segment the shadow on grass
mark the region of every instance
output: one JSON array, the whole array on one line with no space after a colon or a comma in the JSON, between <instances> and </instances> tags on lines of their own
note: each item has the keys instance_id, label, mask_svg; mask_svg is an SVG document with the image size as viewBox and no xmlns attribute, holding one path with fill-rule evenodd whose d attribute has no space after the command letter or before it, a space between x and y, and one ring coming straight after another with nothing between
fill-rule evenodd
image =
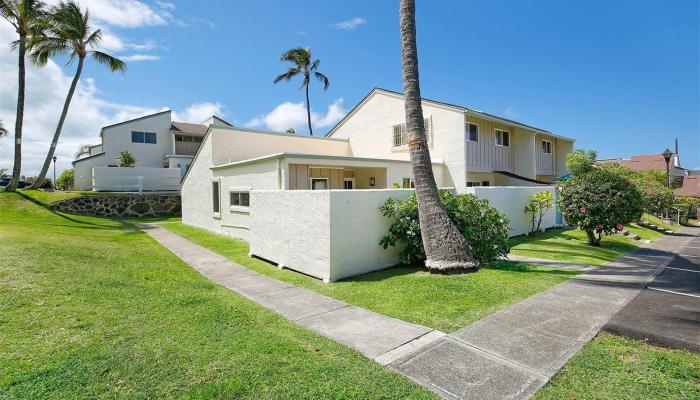
<instances>
[{"instance_id":1,"label":"shadow on grass","mask_svg":"<svg viewBox=\"0 0 700 400\"><path fill-rule=\"evenodd\" d=\"M90 225L90 227L81 227L87 229L114 229L114 227L110 227L105 225L98 224L73 218L68 215L58 212L51 208L50 204L44 203L32 197L18 191L16 194L25 199L31 202L36 205L45 209L54 215L76 224L86 225ZM47 223L48 226L53 224ZM61 225L60 223L55 225ZM64 226L70 226L69 224Z\"/></svg>"}]
</instances>

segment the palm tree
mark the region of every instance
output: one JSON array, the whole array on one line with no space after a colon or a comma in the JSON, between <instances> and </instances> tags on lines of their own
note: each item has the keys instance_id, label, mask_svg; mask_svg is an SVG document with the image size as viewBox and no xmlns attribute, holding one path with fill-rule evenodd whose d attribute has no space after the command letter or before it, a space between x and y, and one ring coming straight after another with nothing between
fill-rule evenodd
<instances>
[{"instance_id":1,"label":"palm tree","mask_svg":"<svg viewBox=\"0 0 700 400\"><path fill-rule=\"evenodd\" d=\"M4 126L4 124L2 120L0 120L0 137L7 135L8 133L7 129Z\"/></svg>"},{"instance_id":2,"label":"palm tree","mask_svg":"<svg viewBox=\"0 0 700 400\"><path fill-rule=\"evenodd\" d=\"M15 29L20 39L12 43L12 49L18 49L18 90L15 125L15 138L14 161L12 176L9 184L5 187L4 191L16 191L17 185L20 178L21 168L21 148L23 120L25 97L25 58L27 47L27 40L35 30L45 14L43 1L38 0L0 0L0 15L10 23Z\"/></svg>"},{"instance_id":3,"label":"palm tree","mask_svg":"<svg viewBox=\"0 0 700 400\"><path fill-rule=\"evenodd\" d=\"M311 116L309 94L309 89L310 77L312 73L324 86L324 90L327 90L329 86L329 80L325 75L317 71L320 61L317 59L312 61L312 54L310 48L294 48L284 53L281 57L281 61L287 61L293 64L286 72L278 75L274 78L273 82L277 83L283 80L288 81L299 74L303 74L303 81L300 88L305 88L307 116L309 131L310 135L313 135L311 120Z\"/></svg>"},{"instance_id":4,"label":"palm tree","mask_svg":"<svg viewBox=\"0 0 700 400\"><path fill-rule=\"evenodd\" d=\"M470 248L464 237L451 220L440 200L432 169L432 164L425 134L424 119L421 104L416 37L415 12L415 0L400 0L400 29L406 122L410 157L415 183L422 239L427 258L425 264L429 270L448 270L458 269L474 271L479 268L471 256Z\"/></svg>"},{"instance_id":5,"label":"palm tree","mask_svg":"<svg viewBox=\"0 0 700 400\"><path fill-rule=\"evenodd\" d=\"M89 19L89 12L86 8L84 14L78 4L71 0L54 7L51 12L51 17L42 28L42 34L33 38L31 42L32 48L31 57L33 61L39 65L45 65L50 57L63 54L69 54L68 66L77 56L78 64L72 81L48 152L41 170L31 188L35 189L40 187L50 166L67 114L68 110L82 71L85 59L88 55L95 61L108 67L111 72L122 71L126 70L126 64L122 61L101 51L96 50L102 39L101 29L92 30Z\"/></svg>"},{"instance_id":6,"label":"palm tree","mask_svg":"<svg viewBox=\"0 0 700 400\"><path fill-rule=\"evenodd\" d=\"M79 148L75 154L74 158L78 159L83 156L86 156L90 154L90 149L92 146L88 144L84 144L79 147Z\"/></svg>"}]
</instances>

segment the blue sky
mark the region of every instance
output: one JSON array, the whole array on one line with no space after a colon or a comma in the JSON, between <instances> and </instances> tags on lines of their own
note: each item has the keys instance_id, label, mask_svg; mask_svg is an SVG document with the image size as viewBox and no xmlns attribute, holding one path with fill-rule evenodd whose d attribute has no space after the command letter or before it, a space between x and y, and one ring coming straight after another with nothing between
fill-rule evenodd
<instances>
[{"instance_id":1,"label":"blue sky","mask_svg":"<svg viewBox=\"0 0 700 400\"><path fill-rule=\"evenodd\" d=\"M696 0L659 1L587 1L583 2L541 1L443 1L439 3L417 0L417 17L421 87L424 97L460 104L551 130L577 139L577 147L598 150L601 158L661 152L678 137L682 164L689 168L700 168L700 50L699 6ZM107 40L112 52L128 59L151 58L155 60L131 61L126 75L113 75L97 65L88 65L83 76L85 109L98 105L92 118L69 117L73 124L65 140L63 157L68 158L80 142L96 142L99 125L116 119L166 107L173 108L181 119L195 119L212 110L235 124L276 130L288 125L305 131L303 98L298 81L273 85L272 78L287 67L277 59L284 50L298 46L309 47L321 61L320 69L332 82L326 93L313 81L311 99L318 133L324 132L375 86L401 91L400 47L398 28L398 1L298 1L294 2L186 1L159 2L125 0L118 9L108 7L117 0L93 0L80 2L96 11L99 25L109 33ZM12 121L10 102L3 99L0 114L4 121ZM38 143L45 140L38 125L32 133ZM0 157L5 158L9 142L0 142ZM72 68L63 71L69 77Z\"/></svg>"}]
</instances>

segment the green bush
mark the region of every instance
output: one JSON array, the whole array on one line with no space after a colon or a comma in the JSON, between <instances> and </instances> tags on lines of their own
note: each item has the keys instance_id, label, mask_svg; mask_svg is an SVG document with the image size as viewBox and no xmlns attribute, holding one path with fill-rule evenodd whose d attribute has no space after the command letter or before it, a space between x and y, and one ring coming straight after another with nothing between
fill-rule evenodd
<instances>
[{"instance_id":1,"label":"green bush","mask_svg":"<svg viewBox=\"0 0 700 400\"><path fill-rule=\"evenodd\" d=\"M566 164L568 170L573 174L585 173L591 170L595 167L595 163L597 156L597 152L592 150L586 151L577 149L567 155Z\"/></svg>"},{"instance_id":2,"label":"green bush","mask_svg":"<svg viewBox=\"0 0 700 400\"><path fill-rule=\"evenodd\" d=\"M698 207L700 207L700 198L688 197L677 197L674 201L673 206L678 209L679 209L681 214L680 218L680 222L684 224L688 222L688 219L698 219Z\"/></svg>"},{"instance_id":3,"label":"green bush","mask_svg":"<svg viewBox=\"0 0 700 400\"><path fill-rule=\"evenodd\" d=\"M643 206L642 195L635 184L621 174L605 168L598 168L582 173L574 174L572 178L559 186L559 205L565 218L568 223L576 226L587 233L589 245L599 245L603 234L610 234L622 230L624 225L640 218L643 212Z\"/></svg>"},{"instance_id":4,"label":"green bush","mask_svg":"<svg viewBox=\"0 0 700 400\"><path fill-rule=\"evenodd\" d=\"M440 198L450 217L457 227L463 234L471 248L472 256L481 267L485 265L507 255L509 251L508 240L508 218L497 209L491 206L488 201L469 194L456 195L448 191L440 191ZM415 193L408 198L402 200L390 199L380 207L382 214L392 220L388 235L382 238L380 244L385 248L399 245L404 247L400 253L400 261L405 264L413 264L422 263L426 258L422 241Z\"/></svg>"},{"instance_id":5,"label":"green bush","mask_svg":"<svg viewBox=\"0 0 700 400\"><path fill-rule=\"evenodd\" d=\"M531 221L531 234L539 233L541 230L541 223L544 215L554 204L555 199L551 192L547 191L543 191L531 195L528 204L525 206L524 211L529 217Z\"/></svg>"},{"instance_id":6,"label":"green bush","mask_svg":"<svg viewBox=\"0 0 700 400\"><path fill-rule=\"evenodd\" d=\"M71 167L71 169L64 170L56 181L56 185L59 189L64 190L71 190L74 186L74 171Z\"/></svg>"},{"instance_id":7,"label":"green bush","mask_svg":"<svg viewBox=\"0 0 700 400\"><path fill-rule=\"evenodd\" d=\"M132 153L131 154L128 150L124 150L119 154L118 159L118 163L119 167L132 167L134 166L136 161L137 161Z\"/></svg>"}]
</instances>

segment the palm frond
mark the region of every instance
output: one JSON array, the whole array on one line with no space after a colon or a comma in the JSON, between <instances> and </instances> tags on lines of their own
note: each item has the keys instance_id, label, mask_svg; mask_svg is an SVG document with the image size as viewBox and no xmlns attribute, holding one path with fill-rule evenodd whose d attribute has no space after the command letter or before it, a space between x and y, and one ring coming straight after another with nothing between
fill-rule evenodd
<instances>
[{"instance_id":1,"label":"palm frond","mask_svg":"<svg viewBox=\"0 0 700 400\"><path fill-rule=\"evenodd\" d=\"M77 159L83 156L86 156L90 154L90 148L93 146L86 144L84 144L80 146L78 150L75 154L75 158Z\"/></svg>"},{"instance_id":2,"label":"palm frond","mask_svg":"<svg viewBox=\"0 0 700 400\"><path fill-rule=\"evenodd\" d=\"M317 69L320 63L320 60L318 59L316 59L312 64L310 68L308 69L311 71L313 71Z\"/></svg>"},{"instance_id":3,"label":"palm frond","mask_svg":"<svg viewBox=\"0 0 700 400\"><path fill-rule=\"evenodd\" d=\"M304 69L308 68L309 63L311 56L310 49L298 47L287 51L280 56L280 60L290 62L296 65L300 69Z\"/></svg>"},{"instance_id":4,"label":"palm frond","mask_svg":"<svg viewBox=\"0 0 700 400\"><path fill-rule=\"evenodd\" d=\"M318 80L323 83L324 87L324 90L327 90L329 86L329 79L323 74L319 72L314 72L314 75L317 79Z\"/></svg>"},{"instance_id":5,"label":"palm frond","mask_svg":"<svg viewBox=\"0 0 700 400\"><path fill-rule=\"evenodd\" d=\"M95 31L86 39L85 44L91 47L91 48L95 48L101 43L102 39L102 33L100 29L99 29Z\"/></svg>"},{"instance_id":6,"label":"palm frond","mask_svg":"<svg viewBox=\"0 0 700 400\"><path fill-rule=\"evenodd\" d=\"M0 137L8 135L8 131L4 126L4 124L2 120L0 120Z\"/></svg>"},{"instance_id":7,"label":"palm frond","mask_svg":"<svg viewBox=\"0 0 700 400\"><path fill-rule=\"evenodd\" d=\"M114 72L118 71L123 72L126 70L127 66L125 62L117 58L107 54L103 52L94 50L95 51L91 51L92 57L94 59L100 64L107 65L110 71Z\"/></svg>"},{"instance_id":8,"label":"palm frond","mask_svg":"<svg viewBox=\"0 0 700 400\"><path fill-rule=\"evenodd\" d=\"M302 82L302 83L299 88L301 89L308 85L310 83L309 74L307 73L304 74L304 78Z\"/></svg>"},{"instance_id":9,"label":"palm frond","mask_svg":"<svg viewBox=\"0 0 700 400\"><path fill-rule=\"evenodd\" d=\"M42 36L33 37L30 43L31 52L30 57L31 61L38 65L45 65L48 61L48 59L59 55L68 53L71 49L71 47L68 42L64 39L56 37Z\"/></svg>"},{"instance_id":10,"label":"palm frond","mask_svg":"<svg viewBox=\"0 0 700 400\"><path fill-rule=\"evenodd\" d=\"M278 75L273 79L273 83L277 83L283 80L289 81L290 80L301 72L301 70L297 68L294 68L290 67L286 72Z\"/></svg>"}]
</instances>

